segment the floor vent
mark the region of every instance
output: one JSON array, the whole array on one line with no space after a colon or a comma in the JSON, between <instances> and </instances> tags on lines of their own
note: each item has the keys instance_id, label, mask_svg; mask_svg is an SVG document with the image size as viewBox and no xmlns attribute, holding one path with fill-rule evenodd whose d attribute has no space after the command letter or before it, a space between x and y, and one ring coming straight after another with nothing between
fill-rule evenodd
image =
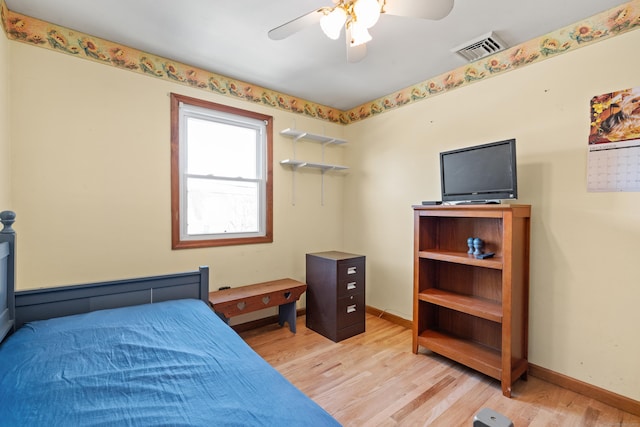
<instances>
[{"instance_id":1,"label":"floor vent","mask_svg":"<svg viewBox=\"0 0 640 427\"><path fill-rule=\"evenodd\" d=\"M458 54L466 59L467 61L472 62L487 56L492 55L507 48L506 44L494 33L491 32L482 36L481 36L451 50L453 52Z\"/></svg>"}]
</instances>

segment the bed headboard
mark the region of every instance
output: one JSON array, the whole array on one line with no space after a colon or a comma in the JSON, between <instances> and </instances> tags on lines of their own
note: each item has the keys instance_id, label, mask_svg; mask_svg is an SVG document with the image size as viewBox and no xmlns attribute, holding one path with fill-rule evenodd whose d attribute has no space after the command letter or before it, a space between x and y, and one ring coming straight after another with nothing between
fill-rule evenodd
<instances>
[{"instance_id":1,"label":"bed headboard","mask_svg":"<svg viewBox=\"0 0 640 427\"><path fill-rule=\"evenodd\" d=\"M16 236L11 224L15 221L15 213L11 211L4 211L0 213L0 220L3 224L3 228L0 232L0 342L8 334L14 330L14 323L15 313L14 309L15 269L15 246Z\"/></svg>"},{"instance_id":2,"label":"bed headboard","mask_svg":"<svg viewBox=\"0 0 640 427\"><path fill-rule=\"evenodd\" d=\"M15 292L15 249L16 235L11 226L15 220L15 212L5 211L0 214L4 228L0 233L0 294L2 302L0 309L0 341L10 332L20 327L26 322L83 313L102 309L113 308L186 298L199 299L208 304L209 280L209 269L205 266L200 267L197 271L103 282L29 290Z\"/></svg>"},{"instance_id":3,"label":"bed headboard","mask_svg":"<svg viewBox=\"0 0 640 427\"><path fill-rule=\"evenodd\" d=\"M188 298L200 299L208 304L208 267L204 266L197 271L103 282L21 291L15 292L15 329L19 328L26 322L89 312L97 310L121 307Z\"/></svg>"}]
</instances>

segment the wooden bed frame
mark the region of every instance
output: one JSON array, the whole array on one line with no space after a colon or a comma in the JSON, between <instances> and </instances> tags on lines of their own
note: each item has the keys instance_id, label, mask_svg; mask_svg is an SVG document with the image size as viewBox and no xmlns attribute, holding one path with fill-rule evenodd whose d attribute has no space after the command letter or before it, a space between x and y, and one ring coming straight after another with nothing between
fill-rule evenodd
<instances>
[{"instance_id":1,"label":"wooden bed frame","mask_svg":"<svg viewBox=\"0 0 640 427\"><path fill-rule=\"evenodd\" d=\"M0 232L0 341L6 336L20 327L26 322L83 313L102 309L113 308L187 298L200 299L208 304L209 280L208 266L201 266L198 271L95 283L21 291L15 292L15 257L16 235L12 227L16 214L11 211L2 211L0 215L3 228Z\"/></svg>"}]
</instances>

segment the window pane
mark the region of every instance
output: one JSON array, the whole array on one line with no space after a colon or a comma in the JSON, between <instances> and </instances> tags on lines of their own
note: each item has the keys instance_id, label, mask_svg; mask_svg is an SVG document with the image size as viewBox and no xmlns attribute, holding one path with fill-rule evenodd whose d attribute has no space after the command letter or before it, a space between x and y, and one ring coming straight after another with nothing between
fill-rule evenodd
<instances>
[{"instance_id":1,"label":"window pane","mask_svg":"<svg viewBox=\"0 0 640 427\"><path fill-rule=\"evenodd\" d=\"M240 233L254 233L259 231L258 209L259 197L258 184L254 182L226 181L211 179L187 178L187 233L190 235Z\"/></svg>"},{"instance_id":2,"label":"window pane","mask_svg":"<svg viewBox=\"0 0 640 427\"><path fill-rule=\"evenodd\" d=\"M273 242L273 192L272 173L273 151L273 117L250 111L172 93L171 100L171 237L172 249L183 249Z\"/></svg>"},{"instance_id":3,"label":"window pane","mask_svg":"<svg viewBox=\"0 0 640 427\"><path fill-rule=\"evenodd\" d=\"M187 136L188 140L187 153L187 170L188 174L207 175L213 175L219 177L225 177L255 179L257 175L256 157L258 136L255 129L195 118L187 117Z\"/></svg>"}]
</instances>

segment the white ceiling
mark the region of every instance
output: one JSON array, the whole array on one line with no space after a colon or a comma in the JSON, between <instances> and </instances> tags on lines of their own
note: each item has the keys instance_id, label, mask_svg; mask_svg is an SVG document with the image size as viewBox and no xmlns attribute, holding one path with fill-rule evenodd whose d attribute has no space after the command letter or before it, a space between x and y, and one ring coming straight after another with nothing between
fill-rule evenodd
<instances>
[{"instance_id":1,"label":"white ceiling","mask_svg":"<svg viewBox=\"0 0 640 427\"><path fill-rule=\"evenodd\" d=\"M439 21L384 15L370 32L373 38L367 45L368 55L359 63L348 63L346 59L344 33L341 40L334 41L327 38L316 24L280 41L270 40L267 35L269 30L319 7L333 5L331 0L67 0L5 0L10 10L229 77L342 110L347 110L462 66L466 61L449 50L493 30L507 45L512 46L574 23L626 2L622 0L457 0L450 15Z\"/></svg>"}]
</instances>

